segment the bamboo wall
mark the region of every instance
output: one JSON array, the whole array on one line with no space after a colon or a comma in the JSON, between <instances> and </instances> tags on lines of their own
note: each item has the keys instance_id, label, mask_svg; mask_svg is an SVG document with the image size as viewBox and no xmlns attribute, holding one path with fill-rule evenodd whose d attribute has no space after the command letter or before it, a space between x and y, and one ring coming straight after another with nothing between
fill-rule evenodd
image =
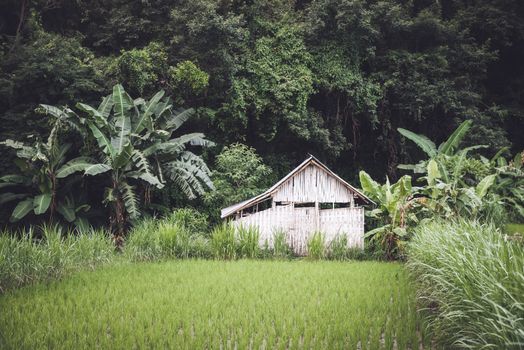
<instances>
[{"instance_id":1,"label":"bamboo wall","mask_svg":"<svg viewBox=\"0 0 524 350\"><path fill-rule=\"evenodd\" d=\"M338 235L345 234L348 238L348 247L364 247L364 209L361 207L354 207L318 210L314 207L308 208L295 208L291 205L285 206L278 206L256 213L239 218L233 221L234 225L257 226L260 231L260 238L259 243L262 247L266 241L273 247L273 235L276 230L283 230L286 234L286 238L287 242L293 249L296 254L301 255L307 255L307 242L310 236L316 231L321 231L325 236L327 245Z\"/></svg>"},{"instance_id":2,"label":"bamboo wall","mask_svg":"<svg viewBox=\"0 0 524 350\"><path fill-rule=\"evenodd\" d=\"M309 165L286 181L277 189L273 195L273 200L277 202L328 202L326 203L339 202L348 203L353 201L353 194L350 189L345 186L339 181L324 170L317 166Z\"/></svg>"}]
</instances>

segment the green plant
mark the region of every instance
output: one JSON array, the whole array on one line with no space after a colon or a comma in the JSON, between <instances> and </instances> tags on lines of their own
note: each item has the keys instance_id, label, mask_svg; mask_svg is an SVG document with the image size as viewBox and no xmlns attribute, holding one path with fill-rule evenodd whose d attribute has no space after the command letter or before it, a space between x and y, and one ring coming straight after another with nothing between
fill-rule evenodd
<instances>
[{"instance_id":1,"label":"green plant","mask_svg":"<svg viewBox=\"0 0 524 350\"><path fill-rule=\"evenodd\" d=\"M0 176L0 189L8 188L10 192L6 192L0 195L0 204L4 205L13 201L18 201L11 214L10 222L18 222L32 212L38 216L47 214L49 223L56 219L56 213L60 214L66 222L74 223L78 226L86 228L87 222L78 213L89 210L89 204L75 204L72 188L79 180L65 177L61 175L66 167L67 155L73 144L60 142L60 135L62 131L71 128L81 130L80 124L72 117L72 111L66 108L62 110L46 105L41 105L42 109L54 119L50 133L45 142L38 139L31 144L14 141L9 139L0 143L15 150L17 157L14 162L20 173Z\"/></svg>"},{"instance_id":2,"label":"green plant","mask_svg":"<svg viewBox=\"0 0 524 350\"><path fill-rule=\"evenodd\" d=\"M326 258L326 250L325 237L322 232L314 232L307 242L307 248L308 258L315 260L320 260Z\"/></svg>"},{"instance_id":3,"label":"green plant","mask_svg":"<svg viewBox=\"0 0 524 350\"><path fill-rule=\"evenodd\" d=\"M179 225L189 231L192 235L196 234L204 236L209 236L208 223L208 216L204 213L196 209L192 208L181 208L179 209L175 209L171 215L167 217L167 220L171 221Z\"/></svg>"},{"instance_id":4,"label":"green plant","mask_svg":"<svg viewBox=\"0 0 524 350\"><path fill-rule=\"evenodd\" d=\"M276 229L273 233L273 240L272 249L273 257L277 259L290 259L293 255L292 249L289 246L286 239L286 232L280 229Z\"/></svg>"},{"instance_id":5,"label":"green plant","mask_svg":"<svg viewBox=\"0 0 524 350\"><path fill-rule=\"evenodd\" d=\"M101 231L92 230L80 233L76 232L66 232L56 225L47 225L40 228L42 238L37 240L34 227L19 233L17 237L5 232L0 233L0 292L38 282L45 282L60 278L72 272L88 268L92 269L99 265L110 262L114 255L114 247L109 238Z\"/></svg>"},{"instance_id":6,"label":"green plant","mask_svg":"<svg viewBox=\"0 0 524 350\"><path fill-rule=\"evenodd\" d=\"M436 220L417 227L409 245L407 267L417 284L419 300L424 307L431 327L444 345L469 349L490 348L520 348L524 346L524 320L522 316L524 309L524 276L522 272L524 265L524 249L521 243L509 241L491 224L483 224L474 221L460 220L446 221Z\"/></svg>"},{"instance_id":7,"label":"green plant","mask_svg":"<svg viewBox=\"0 0 524 350\"><path fill-rule=\"evenodd\" d=\"M412 210L416 203L413 198L413 189L411 183L411 177L407 175L400 178L395 184L391 185L388 178L384 185L380 185L375 181L364 171L360 171L359 175L361 186L364 192L372 199L377 202L378 207L365 214L379 220L379 227L367 232L365 237L379 243L382 247L388 260L403 257L403 242L407 234L407 229L410 223L419 221Z\"/></svg>"},{"instance_id":8,"label":"green plant","mask_svg":"<svg viewBox=\"0 0 524 350\"><path fill-rule=\"evenodd\" d=\"M403 265L391 263L319 261L307 264L301 261L272 261L242 260L233 262L219 261L180 260L138 264L120 263L89 273L81 272L58 283L27 288L0 296L0 341L3 349L69 349L98 347L104 349L166 348L201 349L227 348L229 344L238 344L238 349L259 348L275 349L281 347L320 349L357 349L361 343L363 349L379 349L384 341L387 349L393 349L393 343L399 344L397 349L438 348L426 334L416 310L414 291ZM100 332L101 324L113 332ZM178 330L166 338L174 324ZM130 315L126 318L114 317L121 314Z\"/></svg>"},{"instance_id":9,"label":"green plant","mask_svg":"<svg viewBox=\"0 0 524 350\"><path fill-rule=\"evenodd\" d=\"M238 257L243 258L256 258L260 256L261 252L259 245L259 239L260 233L257 226L242 226L242 225L237 228L236 232L237 238L237 252Z\"/></svg>"},{"instance_id":10,"label":"green plant","mask_svg":"<svg viewBox=\"0 0 524 350\"><path fill-rule=\"evenodd\" d=\"M218 259L222 259L231 260L236 258L236 252L237 250L235 232L235 227L230 223L223 223L218 225L213 229L211 237L211 245L214 257Z\"/></svg>"},{"instance_id":11,"label":"green plant","mask_svg":"<svg viewBox=\"0 0 524 350\"><path fill-rule=\"evenodd\" d=\"M140 215L138 198L136 192L137 186L143 186L145 195L144 201L148 202L150 187L162 188L167 178L178 186L190 198L205 191L205 186L212 188L213 186L208 176L209 170L201 158L189 151L185 150L186 144L205 146L213 144L203 138L203 134L196 133L183 135L177 138L172 138L172 133L186 121L192 111L188 110L178 113L173 113L170 99L162 99L165 93L161 90L148 101L139 98L134 100L126 93L121 85L114 85L113 94L104 98L98 109L82 103L76 105L88 117L84 120L97 144L100 163L93 162L92 158L80 157L69 161L57 177L64 177L79 171L91 176L106 173L110 173L110 186L105 189L103 202L111 206L110 226L114 229L116 245L121 245L128 221L134 219ZM81 122L85 119L76 116Z\"/></svg>"}]
</instances>

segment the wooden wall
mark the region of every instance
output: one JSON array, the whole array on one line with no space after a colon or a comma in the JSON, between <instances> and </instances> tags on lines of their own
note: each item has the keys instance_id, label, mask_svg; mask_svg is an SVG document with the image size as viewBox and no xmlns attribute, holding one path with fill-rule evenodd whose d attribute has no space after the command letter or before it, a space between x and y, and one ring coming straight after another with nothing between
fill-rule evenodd
<instances>
[{"instance_id":1,"label":"wooden wall","mask_svg":"<svg viewBox=\"0 0 524 350\"><path fill-rule=\"evenodd\" d=\"M352 202L353 195L352 191L345 186L339 181L324 170L314 165L309 165L282 184L276 191L273 196L273 200L277 202L343 202L347 203Z\"/></svg>"},{"instance_id":2,"label":"wooden wall","mask_svg":"<svg viewBox=\"0 0 524 350\"><path fill-rule=\"evenodd\" d=\"M234 225L257 226L260 231L260 238L259 243L261 247L267 241L271 247L273 244L273 234L278 230L283 230L286 234L286 238L288 243L297 255L307 255L307 242L312 234L316 231L320 231L325 234L327 245L338 235L345 234L348 238L348 246L364 248L364 209L361 207L354 207L318 210L314 207L306 208L295 208L291 205L286 206L278 206L256 213L243 217L233 221Z\"/></svg>"}]
</instances>

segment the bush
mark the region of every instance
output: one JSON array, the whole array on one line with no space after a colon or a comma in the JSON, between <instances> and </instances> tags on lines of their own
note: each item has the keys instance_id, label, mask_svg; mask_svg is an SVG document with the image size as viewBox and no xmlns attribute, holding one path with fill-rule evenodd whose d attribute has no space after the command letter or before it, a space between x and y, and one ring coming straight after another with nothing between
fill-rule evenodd
<instances>
[{"instance_id":1,"label":"bush","mask_svg":"<svg viewBox=\"0 0 524 350\"><path fill-rule=\"evenodd\" d=\"M466 348L505 348L522 348L524 344L524 249L522 245L505 239L493 226L464 220L450 222L436 221L418 227L408 248L408 259L407 266L415 280L419 289L419 300L425 308L430 325L436 335L445 345Z\"/></svg>"},{"instance_id":2,"label":"bush","mask_svg":"<svg viewBox=\"0 0 524 350\"><path fill-rule=\"evenodd\" d=\"M314 232L308 241L307 244L308 258L315 260L319 260L325 258L326 254L325 243L325 238L323 232Z\"/></svg>"},{"instance_id":3,"label":"bush","mask_svg":"<svg viewBox=\"0 0 524 350\"><path fill-rule=\"evenodd\" d=\"M0 292L28 284L56 279L74 271L86 268L92 268L111 261L114 255L114 246L110 238L101 231L90 231L85 233L75 234L71 232L64 233L58 226L47 226L42 228L43 238L39 240L35 239L34 229L32 228L20 234L20 237L15 237L4 232L0 236Z\"/></svg>"},{"instance_id":4,"label":"bush","mask_svg":"<svg viewBox=\"0 0 524 350\"><path fill-rule=\"evenodd\" d=\"M212 232L211 243L212 250L214 257L218 259L223 259L230 260L236 258L236 249L235 228L229 223L223 223L216 226Z\"/></svg>"},{"instance_id":5,"label":"bush","mask_svg":"<svg viewBox=\"0 0 524 350\"><path fill-rule=\"evenodd\" d=\"M175 211L166 219L181 226L187 230L190 234L192 236L196 234L204 236L209 236L208 217L207 215L195 209L191 208L183 208L175 210Z\"/></svg>"}]
</instances>

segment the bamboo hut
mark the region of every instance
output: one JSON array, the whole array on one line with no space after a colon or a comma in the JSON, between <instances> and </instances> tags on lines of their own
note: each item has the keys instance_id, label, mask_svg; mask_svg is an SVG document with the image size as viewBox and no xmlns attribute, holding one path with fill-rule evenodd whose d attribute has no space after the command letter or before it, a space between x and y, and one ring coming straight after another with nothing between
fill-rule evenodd
<instances>
[{"instance_id":1,"label":"bamboo hut","mask_svg":"<svg viewBox=\"0 0 524 350\"><path fill-rule=\"evenodd\" d=\"M267 243L272 247L274 234L277 230L285 232L287 242L297 255L305 255L307 251L307 242L314 232L323 232L327 244L337 236L346 235L349 247L364 247L364 205L373 203L370 199L334 173L326 166L313 156L309 156L305 161L266 191L252 198L222 209L221 214L222 219L231 220L235 226L257 226L260 232L260 245Z\"/></svg>"}]
</instances>

